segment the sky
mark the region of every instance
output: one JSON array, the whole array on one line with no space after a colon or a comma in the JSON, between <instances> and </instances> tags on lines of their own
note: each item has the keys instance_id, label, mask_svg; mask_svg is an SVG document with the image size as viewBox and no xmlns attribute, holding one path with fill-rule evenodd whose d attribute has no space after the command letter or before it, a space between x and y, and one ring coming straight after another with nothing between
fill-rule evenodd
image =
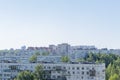
<instances>
[{"instance_id":1,"label":"sky","mask_svg":"<svg viewBox=\"0 0 120 80\"><path fill-rule=\"evenodd\" d=\"M98 48L104 48L104 47L116 49L120 48L120 0L0 0L0 49L20 48L20 47L24 45L29 46L47 46L50 44L54 44L56 45L62 43L68 43L72 45L94 45Z\"/></svg>"}]
</instances>

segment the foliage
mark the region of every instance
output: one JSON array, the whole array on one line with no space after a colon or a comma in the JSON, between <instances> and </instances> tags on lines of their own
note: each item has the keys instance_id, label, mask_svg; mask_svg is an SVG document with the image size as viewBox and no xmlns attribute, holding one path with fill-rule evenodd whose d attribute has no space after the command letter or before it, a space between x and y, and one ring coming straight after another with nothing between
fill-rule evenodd
<instances>
[{"instance_id":1,"label":"foliage","mask_svg":"<svg viewBox=\"0 0 120 80\"><path fill-rule=\"evenodd\" d=\"M119 56L113 54L109 54L99 53L89 53L84 59L85 61L94 62L105 63L106 64L106 68L109 64L114 62L115 59L116 61Z\"/></svg>"},{"instance_id":2,"label":"foliage","mask_svg":"<svg viewBox=\"0 0 120 80\"><path fill-rule=\"evenodd\" d=\"M105 63L106 65L106 80L116 80L120 79L120 56L114 54L110 54L98 53L91 53L87 54L87 56L79 60L91 62L101 63Z\"/></svg>"},{"instance_id":3,"label":"foliage","mask_svg":"<svg viewBox=\"0 0 120 80\"><path fill-rule=\"evenodd\" d=\"M20 72L14 80L44 80L44 71L42 65L39 65L35 67L35 71L34 72L26 71Z\"/></svg>"},{"instance_id":4,"label":"foliage","mask_svg":"<svg viewBox=\"0 0 120 80\"><path fill-rule=\"evenodd\" d=\"M70 60L68 56L64 56L61 58L62 62L69 62Z\"/></svg>"},{"instance_id":5,"label":"foliage","mask_svg":"<svg viewBox=\"0 0 120 80\"><path fill-rule=\"evenodd\" d=\"M32 55L29 60L32 64L33 63L37 62L37 56L36 55Z\"/></svg>"},{"instance_id":6,"label":"foliage","mask_svg":"<svg viewBox=\"0 0 120 80\"><path fill-rule=\"evenodd\" d=\"M39 56L40 54L39 50L38 52L37 50L35 53L36 56Z\"/></svg>"},{"instance_id":7,"label":"foliage","mask_svg":"<svg viewBox=\"0 0 120 80\"><path fill-rule=\"evenodd\" d=\"M111 76L109 80L119 80L120 79L118 75L119 74L115 74Z\"/></svg>"},{"instance_id":8,"label":"foliage","mask_svg":"<svg viewBox=\"0 0 120 80\"><path fill-rule=\"evenodd\" d=\"M23 71L24 72L20 72L18 75L14 80L34 80L34 76L33 73L32 73L29 71Z\"/></svg>"},{"instance_id":9,"label":"foliage","mask_svg":"<svg viewBox=\"0 0 120 80\"><path fill-rule=\"evenodd\" d=\"M39 65L35 67L35 73L34 71L35 80L44 80L44 71L42 65Z\"/></svg>"},{"instance_id":10,"label":"foliage","mask_svg":"<svg viewBox=\"0 0 120 80\"><path fill-rule=\"evenodd\" d=\"M49 52L43 52L42 55L44 56L48 56L49 54Z\"/></svg>"},{"instance_id":11,"label":"foliage","mask_svg":"<svg viewBox=\"0 0 120 80\"><path fill-rule=\"evenodd\" d=\"M79 62L83 62L86 61L82 58L80 58L75 61Z\"/></svg>"}]
</instances>

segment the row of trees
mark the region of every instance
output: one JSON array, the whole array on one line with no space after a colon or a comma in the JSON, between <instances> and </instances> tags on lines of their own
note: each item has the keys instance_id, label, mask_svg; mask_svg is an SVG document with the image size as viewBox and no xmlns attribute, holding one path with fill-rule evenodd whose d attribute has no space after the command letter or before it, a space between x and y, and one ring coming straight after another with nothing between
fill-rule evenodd
<instances>
[{"instance_id":1,"label":"row of trees","mask_svg":"<svg viewBox=\"0 0 120 80\"><path fill-rule=\"evenodd\" d=\"M42 56L48 56L50 54L47 52L43 52L43 53L38 52L34 52L36 53L30 57L29 60L32 64L33 63L37 62L37 56L40 56L42 54Z\"/></svg>"},{"instance_id":2,"label":"row of trees","mask_svg":"<svg viewBox=\"0 0 120 80\"><path fill-rule=\"evenodd\" d=\"M100 63L105 63L106 65L106 80L120 80L120 56L114 54L110 54L96 53L97 54L93 53L89 53L86 57L79 59L82 61L86 61Z\"/></svg>"},{"instance_id":3,"label":"row of trees","mask_svg":"<svg viewBox=\"0 0 120 80\"><path fill-rule=\"evenodd\" d=\"M44 76L45 72L43 69L42 65L38 65L38 67L37 65L34 72L28 71L24 71L20 72L14 80L44 80Z\"/></svg>"},{"instance_id":4,"label":"row of trees","mask_svg":"<svg viewBox=\"0 0 120 80\"><path fill-rule=\"evenodd\" d=\"M110 63L107 68L106 71L106 78L110 80L120 80L120 58L118 56L118 59L113 61L113 63Z\"/></svg>"}]
</instances>

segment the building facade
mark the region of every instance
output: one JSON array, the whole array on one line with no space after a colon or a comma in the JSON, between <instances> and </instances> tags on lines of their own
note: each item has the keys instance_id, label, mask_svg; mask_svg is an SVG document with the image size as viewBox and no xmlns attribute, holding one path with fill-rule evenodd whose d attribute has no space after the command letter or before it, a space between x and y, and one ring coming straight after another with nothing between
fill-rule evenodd
<instances>
[{"instance_id":1,"label":"building facade","mask_svg":"<svg viewBox=\"0 0 120 80\"><path fill-rule=\"evenodd\" d=\"M45 77L49 80L105 80L105 66L104 62L103 64L85 63L56 63L58 64L50 63L20 63L22 64L18 63L0 63L0 80L13 80L18 73L22 71L28 70L30 71L34 71L36 66L38 65L42 65L44 70L48 72L50 76L48 78L48 74L45 74Z\"/></svg>"}]
</instances>

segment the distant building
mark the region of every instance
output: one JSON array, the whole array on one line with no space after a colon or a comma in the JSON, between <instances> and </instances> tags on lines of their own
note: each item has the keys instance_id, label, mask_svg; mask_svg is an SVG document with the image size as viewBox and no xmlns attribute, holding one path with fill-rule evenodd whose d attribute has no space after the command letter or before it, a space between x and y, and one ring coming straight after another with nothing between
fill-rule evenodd
<instances>
[{"instance_id":1,"label":"distant building","mask_svg":"<svg viewBox=\"0 0 120 80\"><path fill-rule=\"evenodd\" d=\"M69 44L65 43L61 44L58 44L56 51L58 55L60 55L64 56L69 54L70 46Z\"/></svg>"}]
</instances>

